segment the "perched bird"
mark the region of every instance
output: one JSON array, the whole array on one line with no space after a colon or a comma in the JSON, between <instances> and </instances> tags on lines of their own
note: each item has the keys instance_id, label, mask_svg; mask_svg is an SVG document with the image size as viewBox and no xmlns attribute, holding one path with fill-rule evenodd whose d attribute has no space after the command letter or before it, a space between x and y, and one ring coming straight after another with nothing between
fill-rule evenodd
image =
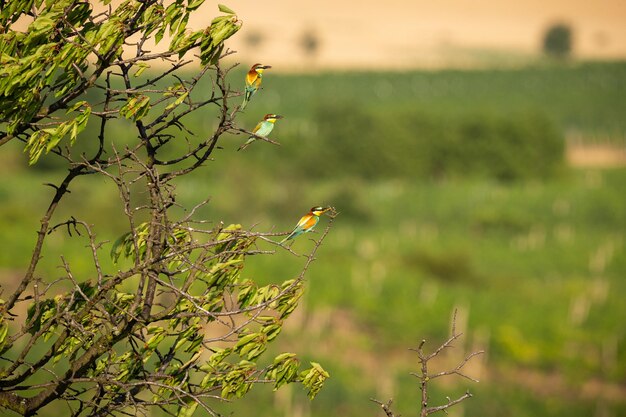
<instances>
[{"instance_id":1,"label":"perched bird","mask_svg":"<svg viewBox=\"0 0 626 417\"><path fill-rule=\"evenodd\" d=\"M256 125L252 132L258 136L267 137L273 129L275 122L279 119L283 118L283 116L274 114L266 114L263 120ZM250 136L248 140L241 146L239 147L238 151L245 149L248 146L257 139L255 136Z\"/></svg>"},{"instance_id":2,"label":"perched bird","mask_svg":"<svg viewBox=\"0 0 626 417\"><path fill-rule=\"evenodd\" d=\"M329 207L323 208L325 207L316 206L316 207L311 208L310 212L303 216L299 221L291 233L284 239L279 243L281 245L285 242L294 238L304 233L312 231L319 221L319 216L332 209Z\"/></svg>"},{"instance_id":3,"label":"perched bird","mask_svg":"<svg viewBox=\"0 0 626 417\"><path fill-rule=\"evenodd\" d=\"M255 94L260 87L262 80L263 71L267 69L272 67L268 65L263 65L259 63L253 65L246 75L245 82L245 92L244 99L241 106L242 111L246 106L251 97Z\"/></svg>"}]
</instances>

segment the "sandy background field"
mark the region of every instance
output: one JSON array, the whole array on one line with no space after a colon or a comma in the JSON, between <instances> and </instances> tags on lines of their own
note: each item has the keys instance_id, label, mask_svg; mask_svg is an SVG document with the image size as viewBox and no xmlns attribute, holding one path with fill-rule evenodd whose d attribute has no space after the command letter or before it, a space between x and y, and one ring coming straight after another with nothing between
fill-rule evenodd
<instances>
[{"instance_id":1,"label":"sandy background field","mask_svg":"<svg viewBox=\"0 0 626 417\"><path fill-rule=\"evenodd\" d=\"M226 4L235 10L244 22L243 30L229 43L247 61L270 62L284 69L321 68L390 68L464 66L522 61L538 54L545 29L555 22L565 22L572 27L574 35L574 55L581 58L608 59L626 57L626 0L537 0L515 1L459 0L394 0L380 1L366 0L354 1L320 0L313 2L274 0L255 2L247 0L227 0ZM306 54L301 45L304 33L311 33L319 42L316 54ZM209 17L215 15L215 3L207 2L203 7ZM201 26L207 22L194 21L193 25Z\"/></svg>"},{"instance_id":2,"label":"sandy background field","mask_svg":"<svg viewBox=\"0 0 626 417\"><path fill-rule=\"evenodd\" d=\"M508 66L524 64L540 56L542 39L548 27L556 23L565 23L572 28L574 37L573 54L574 58L607 60L626 58L626 0L536 0L516 1L460 0L385 0L320 0L313 2L285 0L219 0L235 11L244 24L243 29L226 44L238 52L235 60L247 63L261 62L274 64L276 71L313 71L331 69L387 69ZM218 13L216 1L206 1L200 12L193 15L188 27L195 29L205 28ZM303 39L313 39L317 47L307 51L303 46ZM17 28L25 28L30 22L26 19L18 21ZM92 0L96 11L105 7ZM164 49L165 41L153 50ZM113 6L121 0L113 0Z\"/></svg>"}]
</instances>

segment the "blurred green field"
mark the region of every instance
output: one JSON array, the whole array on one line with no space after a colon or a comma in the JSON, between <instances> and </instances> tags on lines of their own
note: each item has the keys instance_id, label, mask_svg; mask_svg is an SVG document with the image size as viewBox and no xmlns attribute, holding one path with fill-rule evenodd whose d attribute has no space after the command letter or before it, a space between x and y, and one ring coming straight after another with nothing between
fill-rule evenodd
<instances>
[{"instance_id":1,"label":"blurred green field","mask_svg":"<svg viewBox=\"0 0 626 417\"><path fill-rule=\"evenodd\" d=\"M482 381L478 384L463 380L435 386L433 400L461 394L468 388L476 395L450 414L474 416L617 416L626 414L626 308L624 304L626 265L624 238L626 227L626 169L573 169L562 161L565 138L574 132L586 142L626 145L626 63L596 63L519 69L396 73L337 73L302 75L268 74L262 92L256 95L240 121L250 127L267 112L287 115L274 132L282 147L256 143L245 152L234 151L246 138L227 136L213 163L178 184L178 203L188 207L210 197L210 203L196 214L198 218L235 223L261 231L287 231L304 211L317 204L333 204L341 213L309 273L305 300L279 339L277 349L293 351L323 364L333 378L311 405L302 392L286 390L274 395L269 387L260 387L249 401L218 406L224 415L356 416L384 414L368 398L393 399L397 410L404 416L417 415L419 389L409 372L416 370L417 360L408 349L425 337L430 347L448 335L452 309L458 308L459 328L466 334L442 365L458 360L466 350L486 350L467 370ZM27 168L19 145L9 144L0 153L0 236L5 243L0 254L0 278L9 288L27 264L39 220L53 191L44 182L58 183L64 174L50 158L35 168ZM560 146L545 147L553 153L545 173L536 176L538 160L549 151L520 155L527 165L516 167L511 157L504 178L491 168L502 161L485 159L473 166L463 159L476 154L465 141L450 142L459 152L451 157L447 147L444 174L414 168L419 156L412 144L431 125L436 140L442 126L465 126L467 120L487 120L485 127L511 123L524 131L536 121L541 127L533 145L545 137ZM94 224L100 239L113 240L125 230L113 185L91 175L79 179L55 219L62 222L72 214ZM84 242L59 233L51 235L39 275L49 280L62 273L56 268L61 254L67 255L76 276L89 276L91 268ZM260 281L278 281L298 272L304 260L282 252L273 256L249 257L244 274ZM213 118L197 114L185 122L198 136L210 132ZM124 140L129 131L123 124L108 132ZM303 251L313 243L301 237L292 248ZM409 130L411 120L425 120L420 131ZM240 88L241 71L231 76L233 88ZM350 125L344 118L354 114L363 116ZM76 151L88 151L90 145L84 140ZM103 246L103 258L111 245Z\"/></svg>"}]
</instances>

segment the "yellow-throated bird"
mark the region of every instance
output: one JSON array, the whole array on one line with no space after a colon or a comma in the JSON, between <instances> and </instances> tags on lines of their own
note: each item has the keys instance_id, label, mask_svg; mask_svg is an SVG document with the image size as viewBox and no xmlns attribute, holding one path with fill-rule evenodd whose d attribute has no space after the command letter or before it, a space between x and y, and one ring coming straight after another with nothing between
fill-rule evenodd
<instances>
[{"instance_id":1,"label":"yellow-throated bird","mask_svg":"<svg viewBox=\"0 0 626 417\"><path fill-rule=\"evenodd\" d=\"M285 242L294 238L304 233L311 232L319 221L319 217L323 214L331 209L331 207L325 207L317 206L312 208L307 214L302 217L289 235L279 243L281 245Z\"/></svg>"},{"instance_id":2,"label":"yellow-throated bird","mask_svg":"<svg viewBox=\"0 0 626 417\"><path fill-rule=\"evenodd\" d=\"M263 65L259 63L253 65L246 75L245 82L245 92L244 99L241 106L242 111L246 106L250 99L257 91L259 89L262 82L263 71L267 69L272 67L268 65Z\"/></svg>"},{"instance_id":3,"label":"yellow-throated bird","mask_svg":"<svg viewBox=\"0 0 626 417\"><path fill-rule=\"evenodd\" d=\"M256 125L252 132L256 135L264 137L267 137L273 129L275 122L279 119L283 118L283 116L274 114L266 114L263 120ZM244 144L239 147L238 151L242 150L258 139L254 136L250 136L248 140Z\"/></svg>"}]
</instances>

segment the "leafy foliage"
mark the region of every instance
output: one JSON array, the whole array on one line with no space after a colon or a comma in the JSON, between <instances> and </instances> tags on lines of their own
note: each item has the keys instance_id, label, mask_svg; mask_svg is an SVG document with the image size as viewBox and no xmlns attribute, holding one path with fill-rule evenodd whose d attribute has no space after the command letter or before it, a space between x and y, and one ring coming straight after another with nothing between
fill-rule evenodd
<instances>
[{"instance_id":1,"label":"leafy foliage","mask_svg":"<svg viewBox=\"0 0 626 417\"><path fill-rule=\"evenodd\" d=\"M65 402L74 416L125 415L157 406L177 416L191 416L199 408L215 416L214 406L221 400L244 397L257 382L272 382L277 387L299 381L313 399L329 374L316 362L304 368L293 353L279 354L268 366L262 363L263 354L280 333L283 325L302 297L304 275L326 233L306 256L308 261L298 276L265 285L242 275L247 256L274 253L258 249L274 242L264 234L247 231L239 224L209 226L194 215L207 201L183 211L176 201L176 179L201 168L211 157L224 133L247 133L235 124L238 108L230 109L229 100L239 94L228 87L221 59L232 53L223 43L242 27L234 11L223 5L217 6L223 14L214 18L206 28L192 31L187 25L189 18L203 4L203 0L148 1L128 0L97 14L92 3L67 0L55 1L9 1L0 13L0 62L0 146L11 141L21 142L32 166L50 153L67 166L68 173L58 185L49 184L56 190L41 222L30 265L13 293L0 303L0 352L4 361L0 373L0 407L25 415L35 415L50 402ZM86 175L105 178L119 193L118 206L128 229L111 245L110 260L100 254L106 242L97 240L96 227L73 216L64 222L55 219L56 208L64 203L70 186ZM38 268L49 235L65 232L86 246L95 275L76 277L73 265L86 257L61 257L61 277L42 276ZM199 138L181 122L189 113L214 108L218 122L211 136ZM200 70L186 78L177 71L192 62L190 55L193 48L199 49ZM134 142L122 141L107 129L134 126ZM141 74L159 60L171 63L169 68L147 79ZM207 73L211 79L211 95L194 92ZM162 50L151 52L143 46L151 38ZM162 152L170 142L188 144L175 147L178 153ZM25 33L13 28L16 21L29 21ZM10 312L23 304L27 305L25 318ZM75 143L89 141L88 151L75 150ZM89 126L96 127L97 134L85 134Z\"/></svg>"},{"instance_id":2,"label":"leafy foliage","mask_svg":"<svg viewBox=\"0 0 626 417\"><path fill-rule=\"evenodd\" d=\"M141 36L141 43L152 36L158 45L165 35L169 35L168 52L161 57L177 56L182 59L191 48L199 47L202 64L216 64L224 49L224 41L238 31L241 25L233 11L224 6L219 9L227 15L215 17L205 30L191 31L187 29L188 17L202 4L204 0L176 0L166 7L161 2L151 1L144 2L129 0L123 2L104 18L96 16L91 3L68 0L50 2L36 1L11 1L0 13L0 27L9 27L22 16L31 15L31 21L26 32L8 30L0 35L0 121L6 124L5 137L28 135L26 150L31 164L36 163L44 150L48 153L68 134L72 144L86 125L90 115L89 106L64 122L50 116L59 109L68 109L68 114L81 106L71 102L93 87L107 68L124 61L124 43L130 37L137 34ZM121 115L135 121L140 120L150 109L149 96L131 94L120 110ZM146 62L156 57L144 54L130 59L132 63ZM34 7L35 13L28 12Z\"/></svg>"},{"instance_id":3,"label":"leafy foliage","mask_svg":"<svg viewBox=\"0 0 626 417\"><path fill-rule=\"evenodd\" d=\"M400 177L442 178L471 175L509 181L552 177L559 173L562 166L564 154L564 140L559 131L544 114L533 112L524 112L505 116L479 112L456 116L435 116L425 112L395 109L370 111L351 104L339 103L318 108L315 115L315 123L320 133L303 141L307 157L294 154L295 164L304 166L307 175L325 176L352 175L363 178ZM393 138L394 146L385 146L386 138ZM324 153L323 158L309 158L309 155ZM316 161L321 159L325 162L319 165Z\"/></svg>"}]
</instances>

